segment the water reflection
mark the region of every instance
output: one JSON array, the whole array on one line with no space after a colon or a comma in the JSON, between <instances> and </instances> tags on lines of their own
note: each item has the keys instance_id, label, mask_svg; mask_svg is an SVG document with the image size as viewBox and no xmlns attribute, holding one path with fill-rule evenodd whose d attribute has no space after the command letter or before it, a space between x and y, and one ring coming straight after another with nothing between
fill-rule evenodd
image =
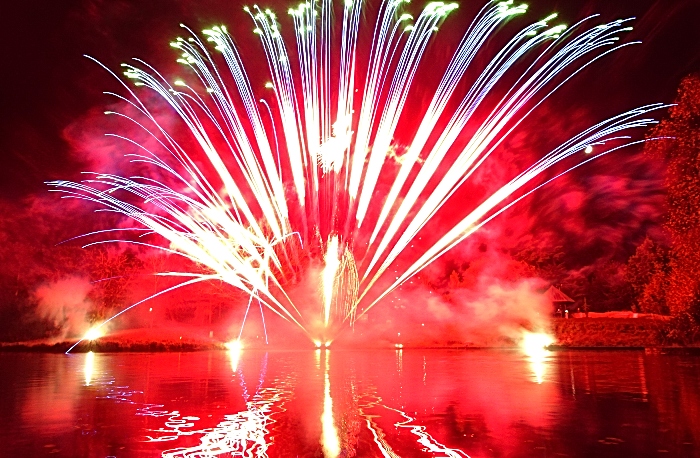
<instances>
[{"instance_id":1,"label":"water reflection","mask_svg":"<svg viewBox=\"0 0 700 458\"><path fill-rule=\"evenodd\" d=\"M104 457L109 456L218 457L237 456L479 457L494 456L525 457L559 456L598 457L697 456L700 442L700 360L692 357L649 355L639 352L546 352L538 359L507 351L423 351L403 349L370 353L321 349L316 351L264 353L247 350L232 353L36 355L0 354L0 365L16 369L0 375L4 397L0 419L0 439L8 456Z\"/></svg>"},{"instance_id":2,"label":"water reflection","mask_svg":"<svg viewBox=\"0 0 700 458\"><path fill-rule=\"evenodd\" d=\"M242 350L241 346L236 346L232 347L229 347L227 351L230 360L231 366L232 373L236 373Z\"/></svg>"},{"instance_id":3,"label":"water reflection","mask_svg":"<svg viewBox=\"0 0 700 458\"><path fill-rule=\"evenodd\" d=\"M198 423L203 419L198 416L182 415L180 411L165 409L165 404L152 404L140 402L134 398L144 392L129 387L117 385L115 379L105 373L99 383L105 392L97 398L136 405L135 416L159 418L164 418L163 427L148 429L142 440L146 443L163 443L176 441L190 437L197 438L199 444L172 448L162 451L161 456L167 458L197 458L227 456L246 456L267 457L269 424L274 422L273 415L283 411L282 406L291 395L288 378L275 380L276 385L272 387L263 387L267 369L268 353L263 353L258 375L254 378L252 395L243 372L238 364L243 350L239 346L227 351L234 377L239 380L242 398L247 409L231 414L225 414L222 421L211 427L203 427ZM95 355L91 352L85 355L84 371L87 385L90 386ZM330 362L326 361L326 376ZM210 369L211 359L207 365Z\"/></svg>"},{"instance_id":4,"label":"water reflection","mask_svg":"<svg viewBox=\"0 0 700 458\"><path fill-rule=\"evenodd\" d=\"M417 442L424 447L421 451L428 451L434 454L432 456L442 456L451 458L468 457L468 455L461 450L454 448L449 448L439 442L427 432L425 426L414 424L416 418L409 416L404 412L399 410L384 406L385 408L395 411L405 418L406 420L395 424L397 428L408 428L412 434L418 436ZM440 455L435 455L436 452Z\"/></svg>"},{"instance_id":5,"label":"water reflection","mask_svg":"<svg viewBox=\"0 0 700 458\"><path fill-rule=\"evenodd\" d=\"M381 398L368 396L368 401L363 405L359 406L359 410L366 419L366 424L378 449L384 457L398 457L400 456L387 441L389 434L380 427L375 420L381 417L379 411L383 409L400 415L403 419L393 424L396 430L406 429L417 437L416 442L421 446L416 449L422 452L430 452L432 457L444 457L451 458L468 457L468 455L460 449L447 447L434 438L427 430L425 426L416 423L417 418L409 415L404 411L384 405Z\"/></svg>"},{"instance_id":6,"label":"water reflection","mask_svg":"<svg viewBox=\"0 0 700 458\"><path fill-rule=\"evenodd\" d=\"M185 417L173 416L168 418L165 427L154 431L163 435L157 436L148 436L148 441L155 442L175 440L182 436L199 436L199 444L188 447L179 447L163 451L162 456L166 458L194 458L228 456L248 456L267 457L269 425L273 420L274 408L280 411L283 404L291 396L291 391L285 387L289 381L279 380L275 387L263 388L267 369L268 353L264 354L254 393L250 395L242 370L237 370L242 348L229 349L233 372L239 377L244 401L247 409L231 414L224 415L224 420L210 428L195 429L195 422L199 417Z\"/></svg>"},{"instance_id":7,"label":"water reflection","mask_svg":"<svg viewBox=\"0 0 700 458\"><path fill-rule=\"evenodd\" d=\"M544 350L535 355L530 355L528 356L530 367L534 377L534 379L538 384L542 384L545 378L547 370L548 363L550 359L552 353L548 350Z\"/></svg>"},{"instance_id":8,"label":"water reflection","mask_svg":"<svg viewBox=\"0 0 700 458\"><path fill-rule=\"evenodd\" d=\"M94 369L94 361L95 357L94 352L90 351L85 354L84 370L85 382L85 386L90 386L92 380Z\"/></svg>"},{"instance_id":9,"label":"water reflection","mask_svg":"<svg viewBox=\"0 0 700 458\"><path fill-rule=\"evenodd\" d=\"M548 347L554 343L554 339L546 333L537 333L525 332L521 346L524 353L528 358L535 381L539 384L543 383L547 368L547 364L552 354Z\"/></svg>"},{"instance_id":10,"label":"water reflection","mask_svg":"<svg viewBox=\"0 0 700 458\"><path fill-rule=\"evenodd\" d=\"M338 436L338 432L335 426L333 414L333 401L331 397L329 370L330 372L330 350L326 350L323 355L325 364L324 371L324 391L323 412L321 417L322 427L322 443L324 456L328 458L335 458L341 453Z\"/></svg>"}]
</instances>

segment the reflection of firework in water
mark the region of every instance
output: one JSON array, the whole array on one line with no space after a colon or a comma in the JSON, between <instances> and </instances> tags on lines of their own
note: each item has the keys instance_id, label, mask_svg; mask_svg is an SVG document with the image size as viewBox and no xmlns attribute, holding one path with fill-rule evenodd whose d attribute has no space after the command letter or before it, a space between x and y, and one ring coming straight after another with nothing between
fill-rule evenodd
<instances>
[{"instance_id":1,"label":"reflection of firework in water","mask_svg":"<svg viewBox=\"0 0 700 458\"><path fill-rule=\"evenodd\" d=\"M419 65L434 65L424 51L435 29L456 4L429 3L416 19L400 12L405 0L384 1L379 10L368 60L357 50L362 1L346 1L335 12L330 0L312 0L290 11L296 35L296 54L288 50L273 12L247 8L263 45L271 77L269 97L258 102L236 46L224 26L203 31L203 35L223 57L215 57L197 34L171 43L195 78L170 82L142 61L124 66L126 78L157 93L187 127L185 135L170 128L127 85L129 113L112 113L130 120L145 133L146 140L125 139L140 148L131 160L151 167L152 175L129 178L99 173L82 182L55 181L49 184L69 196L90 200L136 221L132 230L159 236L166 242L132 241L178 255L206 268L205 272L163 272L158 275L181 277L183 282L162 292L206 280L220 280L242 290L308 333L327 335L327 328L353 322L389 293L511 205L543 184L521 189L550 166L575 154L595 152L566 170L625 145L621 131L653 123L643 115L661 105L647 105L606 120L574 136L503 185L454 224L429 226L435 215L528 114L573 75L603 55L620 48L618 34L629 29L622 19L585 29L584 20L570 28L548 25L554 15L521 29L479 69L474 62L486 42L503 23L527 10L510 2L488 2L469 26L425 109L405 111ZM326 265L319 279L320 313L314 317L303 316L287 292L312 265ZM431 241L418 246L417 239L427 225ZM456 94L457 85L472 78L466 94ZM418 128L396 129L408 117ZM342 19L337 28L332 18L342 7ZM389 191L378 195L380 179Z\"/></svg>"}]
</instances>

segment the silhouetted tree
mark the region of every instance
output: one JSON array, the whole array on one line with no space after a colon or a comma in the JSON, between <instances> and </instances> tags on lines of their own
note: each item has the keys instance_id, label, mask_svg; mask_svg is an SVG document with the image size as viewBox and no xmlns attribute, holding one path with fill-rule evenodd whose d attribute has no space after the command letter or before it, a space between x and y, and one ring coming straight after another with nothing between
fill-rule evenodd
<instances>
[{"instance_id":1,"label":"silhouetted tree","mask_svg":"<svg viewBox=\"0 0 700 458\"><path fill-rule=\"evenodd\" d=\"M587 277L588 283L585 293L585 295L592 311L604 311L629 309L632 304L633 291L626 277L626 266L620 262L614 261L608 261L597 266Z\"/></svg>"}]
</instances>

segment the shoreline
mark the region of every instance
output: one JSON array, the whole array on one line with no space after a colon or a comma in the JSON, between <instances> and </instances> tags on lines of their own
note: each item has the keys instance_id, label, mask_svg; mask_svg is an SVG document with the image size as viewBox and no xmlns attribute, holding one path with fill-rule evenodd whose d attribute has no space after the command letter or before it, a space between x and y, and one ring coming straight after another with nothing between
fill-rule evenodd
<instances>
[{"instance_id":1,"label":"shoreline","mask_svg":"<svg viewBox=\"0 0 700 458\"><path fill-rule=\"evenodd\" d=\"M108 342L100 344L81 345L71 350L70 354L78 354L91 352L100 353L175 353L221 351L229 351L223 344L217 343L208 344L187 342L181 344L157 342L123 345L118 342ZM594 351L598 352L625 351L642 351L648 354L675 354L700 355L700 346L621 346L600 345L596 346L577 346L553 344L545 348L550 351L560 353L572 351ZM513 351L521 349L516 345L487 346L479 345L442 346L425 345L423 346L406 346L399 348L388 346L339 346L328 349L335 351L397 351L434 350L471 351L484 350ZM20 343L0 343L0 353L45 353L54 354L65 353L75 342L39 343ZM262 351L279 352L285 352L325 350L310 347L251 346L243 350L258 352Z\"/></svg>"},{"instance_id":2,"label":"shoreline","mask_svg":"<svg viewBox=\"0 0 700 458\"><path fill-rule=\"evenodd\" d=\"M552 318L550 332L556 342L547 348L553 351L644 351L651 354L681 353L700 354L700 345L670 345L662 340L659 332L666 321L652 318L614 318L592 317L588 318ZM186 352L226 350L225 343L197 332L188 336L184 329L146 332L142 329L130 329L116 332L93 341L84 341L70 352L83 353L92 351L101 353L144 352L160 353L165 352ZM428 349L443 350L518 349L518 345L509 338L489 342L452 342L447 345L441 345L436 342L413 344L409 341L398 347L383 340L371 345L363 344L353 346L349 341L335 345L331 349L345 351L405 350ZM65 353L78 339L63 340L49 339L20 342L0 342L0 352ZM307 346L297 342L293 345L264 345L260 342L247 343L245 348L254 351L278 351L315 350L311 343Z\"/></svg>"}]
</instances>

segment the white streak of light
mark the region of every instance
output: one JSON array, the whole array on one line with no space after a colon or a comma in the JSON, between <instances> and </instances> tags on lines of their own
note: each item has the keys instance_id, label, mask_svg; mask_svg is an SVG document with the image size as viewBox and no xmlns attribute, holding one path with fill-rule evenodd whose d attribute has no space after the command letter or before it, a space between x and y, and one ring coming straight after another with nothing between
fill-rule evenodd
<instances>
[{"instance_id":1,"label":"white streak of light","mask_svg":"<svg viewBox=\"0 0 700 458\"><path fill-rule=\"evenodd\" d=\"M326 352L325 357L324 386L324 406L321 419L322 423L322 445L325 458L335 458L341 453L337 429L334 424L333 411L333 402L330 393L329 364L330 352Z\"/></svg>"},{"instance_id":2,"label":"white streak of light","mask_svg":"<svg viewBox=\"0 0 700 458\"><path fill-rule=\"evenodd\" d=\"M338 252L338 236L333 236L329 241L325 258L325 267L322 276L322 280L324 303L324 322L325 326L328 326L330 317L330 312L332 303L334 286L336 276L340 263Z\"/></svg>"}]
</instances>

